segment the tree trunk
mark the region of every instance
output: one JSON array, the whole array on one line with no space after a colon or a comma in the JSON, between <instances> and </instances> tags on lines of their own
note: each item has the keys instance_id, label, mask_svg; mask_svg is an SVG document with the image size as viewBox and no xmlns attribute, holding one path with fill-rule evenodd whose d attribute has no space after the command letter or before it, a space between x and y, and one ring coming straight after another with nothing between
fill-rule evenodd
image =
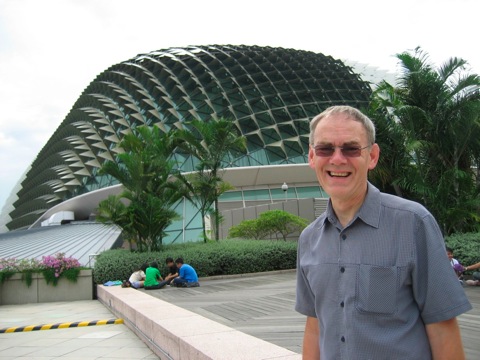
<instances>
[{"instance_id":1,"label":"tree trunk","mask_svg":"<svg viewBox=\"0 0 480 360\"><path fill-rule=\"evenodd\" d=\"M205 211L203 210L201 211L202 221L202 228L204 240L205 244L207 241L207 237L205 223Z\"/></svg>"},{"instance_id":2,"label":"tree trunk","mask_svg":"<svg viewBox=\"0 0 480 360\"><path fill-rule=\"evenodd\" d=\"M216 197L214 203L214 220L215 226L214 230L215 234L215 240L218 241L219 241L219 219L220 219L218 207L218 197Z\"/></svg>"}]
</instances>

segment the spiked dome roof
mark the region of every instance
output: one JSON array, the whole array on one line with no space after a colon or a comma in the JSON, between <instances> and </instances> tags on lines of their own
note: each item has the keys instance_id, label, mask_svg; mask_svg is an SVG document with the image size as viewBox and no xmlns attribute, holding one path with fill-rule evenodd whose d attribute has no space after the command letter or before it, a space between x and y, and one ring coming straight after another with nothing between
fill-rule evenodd
<instances>
[{"instance_id":1,"label":"spiked dome roof","mask_svg":"<svg viewBox=\"0 0 480 360\"><path fill-rule=\"evenodd\" d=\"M118 145L124 135L141 125L155 125L167 132L171 127L188 128L187 122L195 118L204 121L221 118L231 120L247 140L248 153L236 157L232 155L225 159L225 167L236 167L307 163L309 120L327 107L336 104L345 104L361 107L367 104L371 91L369 85L341 61L322 54L290 49L253 46L219 46L215 45L165 49L141 55L112 66L97 76L83 92L61 124L37 156L23 182L7 225L9 229L23 228L32 224L48 209L68 199L116 184L114 180L98 175L98 171L105 160L114 160L119 150ZM192 159L176 152L173 156L182 170L191 172L194 168Z\"/></svg>"}]
</instances>

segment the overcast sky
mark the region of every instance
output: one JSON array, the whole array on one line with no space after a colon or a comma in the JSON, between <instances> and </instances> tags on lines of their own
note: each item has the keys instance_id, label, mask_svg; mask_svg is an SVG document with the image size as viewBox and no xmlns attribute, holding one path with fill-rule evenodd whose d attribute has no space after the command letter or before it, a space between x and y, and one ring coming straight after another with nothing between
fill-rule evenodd
<instances>
[{"instance_id":1,"label":"overcast sky","mask_svg":"<svg viewBox=\"0 0 480 360\"><path fill-rule=\"evenodd\" d=\"M342 1L302 0L285 1L281 0L204 1L118 0L0 0L0 209L25 170L68 113L75 101L94 78L111 65L127 60L139 54L177 46L219 44L271 46L313 51L338 58L365 63L393 72L398 68L395 54L420 46L428 53L433 64L439 65L449 58L456 56L467 60L476 74L480 73L480 49L478 45L480 0L408 0L396 1L374 0L346 0Z\"/></svg>"}]
</instances>

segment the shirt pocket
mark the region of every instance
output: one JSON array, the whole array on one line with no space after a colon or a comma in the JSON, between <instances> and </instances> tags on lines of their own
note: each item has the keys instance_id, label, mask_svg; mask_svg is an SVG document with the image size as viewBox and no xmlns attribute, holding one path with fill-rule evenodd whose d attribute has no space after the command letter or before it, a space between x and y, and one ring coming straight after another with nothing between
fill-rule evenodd
<instances>
[{"instance_id":1,"label":"shirt pocket","mask_svg":"<svg viewBox=\"0 0 480 360\"><path fill-rule=\"evenodd\" d=\"M397 294L398 272L397 267L386 267L367 265L359 265L356 282L356 287L355 306L358 311L366 313L389 315L395 314L397 310Z\"/></svg>"}]
</instances>

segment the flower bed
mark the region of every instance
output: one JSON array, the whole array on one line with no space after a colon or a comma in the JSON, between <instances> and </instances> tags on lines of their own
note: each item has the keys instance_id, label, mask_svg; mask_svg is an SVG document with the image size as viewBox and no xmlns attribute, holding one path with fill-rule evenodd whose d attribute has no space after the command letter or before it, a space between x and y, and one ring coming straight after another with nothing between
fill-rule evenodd
<instances>
[{"instance_id":1,"label":"flower bed","mask_svg":"<svg viewBox=\"0 0 480 360\"><path fill-rule=\"evenodd\" d=\"M65 257L64 253L59 253L54 256L44 256L41 261L33 259L24 259L18 260L13 258L7 259L0 259L0 305L60 301L85 300L93 299L93 292L92 269L82 268L77 260L70 257Z\"/></svg>"}]
</instances>

